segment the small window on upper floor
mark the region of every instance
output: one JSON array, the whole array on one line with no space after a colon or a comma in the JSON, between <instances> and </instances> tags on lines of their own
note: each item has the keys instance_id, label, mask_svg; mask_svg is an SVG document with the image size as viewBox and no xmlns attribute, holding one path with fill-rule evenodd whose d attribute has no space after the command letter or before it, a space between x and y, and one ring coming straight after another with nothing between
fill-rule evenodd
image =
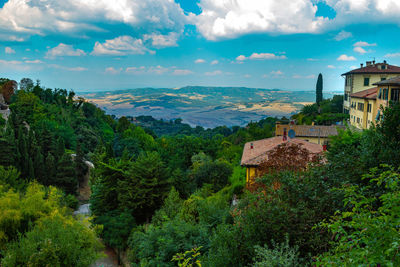
<instances>
[{"instance_id":1,"label":"small window on upper floor","mask_svg":"<svg viewBox=\"0 0 400 267\"><path fill-rule=\"evenodd\" d=\"M381 77L381 81L383 81L387 79L385 77Z\"/></svg>"},{"instance_id":2,"label":"small window on upper floor","mask_svg":"<svg viewBox=\"0 0 400 267\"><path fill-rule=\"evenodd\" d=\"M381 69L384 70L386 69L386 65L381 65Z\"/></svg>"},{"instance_id":3,"label":"small window on upper floor","mask_svg":"<svg viewBox=\"0 0 400 267\"><path fill-rule=\"evenodd\" d=\"M365 77L364 80L364 86L369 86L370 77L369 79L369 77Z\"/></svg>"}]
</instances>

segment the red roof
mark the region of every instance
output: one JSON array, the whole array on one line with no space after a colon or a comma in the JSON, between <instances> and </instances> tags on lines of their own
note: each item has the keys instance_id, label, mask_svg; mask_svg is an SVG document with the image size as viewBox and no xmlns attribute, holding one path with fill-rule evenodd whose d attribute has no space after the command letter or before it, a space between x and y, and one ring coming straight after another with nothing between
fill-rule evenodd
<instances>
[{"instance_id":1,"label":"red roof","mask_svg":"<svg viewBox=\"0 0 400 267\"><path fill-rule=\"evenodd\" d=\"M267 153L275 148L279 145L285 143L292 143L300 145L311 153L314 154L322 153L324 148L320 145L314 143L308 142L304 140L295 138L292 139L287 137L287 141L283 141L283 136L276 136L278 137L273 137L265 139L249 142L245 144L242 156L241 163L242 166L257 166L261 163L266 160ZM251 149L251 143L254 146Z\"/></svg>"},{"instance_id":2,"label":"red roof","mask_svg":"<svg viewBox=\"0 0 400 267\"><path fill-rule=\"evenodd\" d=\"M387 85L400 85L400 76L395 77L390 79L384 80L373 84L376 85L380 86Z\"/></svg>"},{"instance_id":3,"label":"red roof","mask_svg":"<svg viewBox=\"0 0 400 267\"><path fill-rule=\"evenodd\" d=\"M400 67L383 63L376 63L370 65L355 69L350 71L343 74L341 75L356 74L373 74L377 73L386 74L399 73L400 75ZM386 65L385 69L381 69L382 64L383 65Z\"/></svg>"},{"instance_id":4,"label":"red roof","mask_svg":"<svg viewBox=\"0 0 400 267\"><path fill-rule=\"evenodd\" d=\"M377 87L372 88L368 89L362 91L350 94L350 97L359 98L372 99L376 99L377 97Z\"/></svg>"}]
</instances>

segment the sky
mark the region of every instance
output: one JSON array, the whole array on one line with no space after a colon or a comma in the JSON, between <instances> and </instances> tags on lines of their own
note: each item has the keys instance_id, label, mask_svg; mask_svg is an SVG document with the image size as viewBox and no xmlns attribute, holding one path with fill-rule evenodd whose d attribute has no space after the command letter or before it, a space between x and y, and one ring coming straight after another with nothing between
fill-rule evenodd
<instances>
[{"instance_id":1,"label":"sky","mask_svg":"<svg viewBox=\"0 0 400 267\"><path fill-rule=\"evenodd\" d=\"M387 60L389 64L400 65L400 0L185 0L8 0L0 0L0 76L18 80L25 77L40 81L46 87L71 89L77 92L98 91L147 87L176 88L188 85L219 86L239 86L293 90L314 90L318 74L323 73L325 91L343 91L344 81L340 74L359 67L362 62L373 60L380 62Z\"/></svg>"}]
</instances>

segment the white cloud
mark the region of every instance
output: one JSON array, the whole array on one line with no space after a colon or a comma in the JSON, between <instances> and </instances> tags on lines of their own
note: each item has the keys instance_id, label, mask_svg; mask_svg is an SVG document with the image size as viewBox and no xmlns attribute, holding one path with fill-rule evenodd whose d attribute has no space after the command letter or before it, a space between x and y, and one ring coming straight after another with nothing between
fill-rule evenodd
<instances>
[{"instance_id":1,"label":"white cloud","mask_svg":"<svg viewBox=\"0 0 400 267\"><path fill-rule=\"evenodd\" d=\"M119 74L122 70L122 68L117 69L113 67L108 67L105 69L105 73L114 74L112 75Z\"/></svg>"},{"instance_id":2,"label":"white cloud","mask_svg":"<svg viewBox=\"0 0 400 267\"><path fill-rule=\"evenodd\" d=\"M350 32L348 32L343 30L341 31L333 38L337 41L339 41L352 37L352 33Z\"/></svg>"},{"instance_id":3,"label":"white cloud","mask_svg":"<svg viewBox=\"0 0 400 267\"><path fill-rule=\"evenodd\" d=\"M37 59L35 60L25 60L25 63L32 64L40 64L44 62L42 61Z\"/></svg>"},{"instance_id":4,"label":"white cloud","mask_svg":"<svg viewBox=\"0 0 400 267\"><path fill-rule=\"evenodd\" d=\"M207 62L203 59L199 59L201 58L197 59L193 62L197 64L203 63Z\"/></svg>"},{"instance_id":5,"label":"white cloud","mask_svg":"<svg viewBox=\"0 0 400 267\"><path fill-rule=\"evenodd\" d=\"M353 56L348 56L345 54L340 55L337 59L339 61L354 61L357 59Z\"/></svg>"},{"instance_id":6,"label":"white cloud","mask_svg":"<svg viewBox=\"0 0 400 267\"><path fill-rule=\"evenodd\" d=\"M3 33L7 33L9 39L13 36L16 41L31 35L66 35L77 38L86 38L90 35L95 35L99 32L113 34L113 29L120 27L121 24L125 24L139 34L151 34L155 32L162 32L168 35L169 32L181 33L187 21L187 17L178 4L170 0L145 1L139 0L117 0L113 1L105 0L65 0L61 1L53 0L8 0L0 10L0 27ZM154 44L165 44L164 40L156 40ZM4 40L6 36L0 36Z\"/></svg>"},{"instance_id":7,"label":"white cloud","mask_svg":"<svg viewBox=\"0 0 400 267\"><path fill-rule=\"evenodd\" d=\"M385 55L385 57L389 58L396 57L400 57L400 52L396 52L398 53L390 53Z\"/></svg>"},{"instance_id":8,"label":"white cloud","mask_svg":"<svg viewBox=\"0 0 400 267\"><path fill-rule=\"evenodd\" d=\"M327 68L331 69L335 69L336 67L333 65L327 65Z\"/></svg>"},{"instance_id":9,"label":"white cloud","mask_svg":"<svg viewBox=\"0 0 400 267\"><path fill-rule=\"evenodd\" d=\"M353 51L358 52L356 53L364 54L368 52L364 49L364 48L356 46L357 47L354 47Z\"/></svg>"},{"instance_id":10,"label":"white cloud","mask_svg":"<svg viewBox=\"0 0 400 267\"><path fill-rule=\"evenodd\" d=\"M151 40L152 47L153 46L158 48L167 47L171 47L178 46L177 43L177 41L179 37L179 33L174 32L170 32L170 33L165 35L153 33L151 34L145 34L143 35L143 39L144 41Z\"/></svg>"},{"instance_id":11,"label":"white cloud","mask_svg":"<svg viewBox=\"0 0 400 267\"><path fill-rule=\"evenodd\" d=\"M362 41L359 41L355 43L354 42L353 46L358 47L365 47L372 46L376 46L376 43L370 43Z\"/></svg>"},{"instance_id":12,"label":"white cloud","mask_svg":"<svg viewBox=\"0 0 400 267\"><path fill-rule=\"evenodd\" d=\"M185 69L175 69L172 74L175 75L188 75L193 73L192 71Z\"/></svg>"},{"instance_id":13,"label":"white cloud","mask_svg":"<svg viewBox=\"0 0 400 267\"><path fill-rule=\"evenodd\" d=\"M130 36L120 36L114 39L104 41L104 43L96 42L93 50L91 54L94 55L117 55L138 54L143 54L147 53L154 54L155 52L145 47L141 39L136 39Z\"/></svg>"},{"instance_id":14,"label":"white cloud","mask_svg":"<svg viewBox=\"0 0 400 267\"><path fill-rule=\"evenodd\" d=\"M281 71L279 70L276 71L271 71L270 75L271 74L277 76L285 74Z\"/></svg>"},{"instance_id":15,"label":"white cloud","mask_svg":"<svg viewBox=\"0 0 400 267\"><path fill-rule=\"evenodd\" d=\"M10 47L5 47L5 53L8 54L15 54L16 53L15 50Z\"/></svg>"},{"instance_id":16,"label":"white cloud","mask_svg":"<svg viewBox=\"0 0 400 267\"><path fill-rule=\"evenodd\" d=\"M53 58L59 56L82 56L87 54L82 50L80 49L74 49L72 45L68 45L61 43L59 45L47 51L46 56L48 58Z\"/></svg>"},{"instance_id":17,"label":"white cloud","mask_svg":"<svg viewBox=\"0 0 400 267\"><path fill-rule=\"evenodd\" d=\"M223 72L219 70L214 70L216 71L208 72L203 73L207 76L214 76L223 74Z\"/></svg>"},{"instance_id":18,"label":"white cloud","mask_svg":"<svg viewBox=\"0 0 400 267\"><path fill-rule=\"evenodd\" d=\"M314 33L319 31L320 29L329 19L321 17L316 17L317 6L308 0L287 0L275 1L255 0L251 1L245 0L238 0L234 1L228 0L201 0L199 5L202 10L202 13L192 18L198 29L204 37L210 40L214 40L222 38L231 38L245 34L252 33L266 32L273 33Z\"/></svg>"},{"instance_id":19,"label":"white cloud","mask_svg":"<svg viewBox=\"0 0 400 267\"><path fill-rule=\"evenodd\" d=\"M236 57L236 60L239 61L243 61L247 58L243 55L238 55L240 56Z\"/></svg>"},{"instance_id":20,"label":"white cloud","mask_svg":"<svg viewBox=\"0 0 400 267\"><path fill-rule=\"evenodd\" d=\"M218 60L214 60L209 64L214 65L215 65L219 63L219 61Z\"/></svg>"},{"instance_id":21,"label":"white cloud","mask_svg":"<svg viewBox=\"0 0 400 267\"><path fill-rule=\"evenodd\" d=\"M247 78L251 78L251 75L249 74L245 74L244 77Z\"/></svg>"},{"instance_id":22,"label":"white cloud","mask_svg":"<svg viewBox=\"0 0 400 267\"><path fill-rule=\"evenodd\" d=\"M288 58L284 55L276 55L272 53L254 53L247 57L243 55L239 55L236 59L238 61L243 61L247 59L254 60L271 60L282 59L286 59Z\"/></svg>"},{"instance_id":23,"label":"white cloud","mask_svg":"<svg viewBox=\"0 0 400 267\"><path fill-rule=\"evenodd\" d=\"M307 58L307 61L315 62L316 61L320 61L318 59L312 58Z\"/></svg>"},{"instance_id":24,"label":"white cloud","mask_svg":"<svg viewBox=\"0 0 400 267\"><path fill-rule=\"evenodd\" d=\"M286 59L288 58L284 55L276 55L272 53L254 53L248 58L251 59L258 59L262 60L277 59Z\"/></svg>"},{"instance_id":25,"label":"white cloud","mask_svg":"<svg viewBox=\"0 0 400 267\"><path fill-rule=\"evenodd\" d=\"M89 69L82 67L79 66L75 67L68 67L56 64L52 64L48 65L48 67L55 68L63 70L79 72L83 71L87 71Z\"/></svg>"}]
</instances>

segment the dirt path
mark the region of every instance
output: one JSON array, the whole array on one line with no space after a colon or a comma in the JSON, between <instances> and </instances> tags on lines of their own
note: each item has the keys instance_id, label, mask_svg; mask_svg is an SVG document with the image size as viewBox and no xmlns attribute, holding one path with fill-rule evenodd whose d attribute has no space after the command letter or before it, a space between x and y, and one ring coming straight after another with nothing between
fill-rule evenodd
<instances>
[{"instance_id":1,"label":"dirt path","mask_svg":"<svg viewBox=\"0 0 400 267\"><path fill-rule=\"evenodd\" d=\"M89 267L118 267L117 255L116 254L111 248L107 247L106 247L103 252L107 255L105 256L107 257L99 259L94 263Z\"/></svg>"}]
</instances>

